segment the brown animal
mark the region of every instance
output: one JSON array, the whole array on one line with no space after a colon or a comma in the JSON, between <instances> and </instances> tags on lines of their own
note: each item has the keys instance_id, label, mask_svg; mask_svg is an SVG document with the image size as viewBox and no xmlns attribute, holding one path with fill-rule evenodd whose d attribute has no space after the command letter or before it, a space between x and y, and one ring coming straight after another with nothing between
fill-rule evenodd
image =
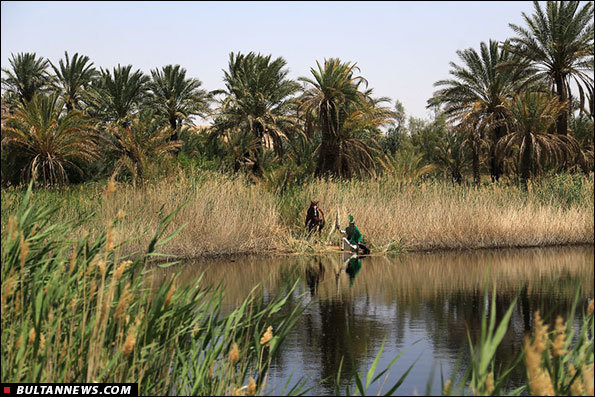
<instances>
[{"instance_id":1,"label":"brown animal","mask_svg":"<svg viewBox=\"0 0 595 397\"><path fill-rule=\"evenodd\" d=\"M318 227L318 231L320 236L321 231L325 224L325 219L323 211L318 207L318 201L312 201L308 210L305 222L305 226L310 233Z\"/></svg>"}]
</instances>

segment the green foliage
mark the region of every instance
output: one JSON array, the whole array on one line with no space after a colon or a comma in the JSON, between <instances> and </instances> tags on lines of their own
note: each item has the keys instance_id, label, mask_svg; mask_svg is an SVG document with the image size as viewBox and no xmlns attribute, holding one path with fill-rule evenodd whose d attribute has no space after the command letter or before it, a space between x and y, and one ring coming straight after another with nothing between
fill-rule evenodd
<instances>
[{"instance_id":1,"label":"green foliage","mask_svg":"<svg viewBox=\"0 0 595 397\"><path fill-rule=\"evenodd\" d=\"M186 69L180 67L180 65L167 65L160 70L156 69L151 71L152 79L149 84L151 91L151 105L155 111L163 116L169 121L172 131L176 132L183 122L191 122L191 116L199 116L203 117L208 115L211 96L208 92L199 87L203 84L200 80L192 78L186 78ZM176 140L178 137L174 135L173 139Z\"/></svg>"},{"instance_id":2,"label":"green foliage","mask_svg":"<svg viewBox=\"0 0 595 397\"><path fill-rule=\"evenodd\" d=\"M65 62L62 60L59 61L59 68L50 63L56 75L56 87L58 91L63 99L68 110L81 109L82 102L86 92L84 92L98 74L97 70L93 66L93 64L87 56L79 56L76 52L71 60L67 52L65 50Z\"/></svg>"},{"instance_id":3,"label":"green foliage","mask_svg":"<svg viewBox=\"0 0 595 397\"><path fill-rule=\"evenodd\" d=\"M48 96L36 95L28 102L19 105L13 114L9 115L6 120L6 124L2 129L2 151L7 161L11 158L18 157L12 164L22 164L21 178L26 181L32 180L47 185L67 182L72 171L82 173L82 166L98 157L98 135L89 117L78 111L73 111L66 114L62 113L63 103L56 95ZM8 174L5 178L14 181L17 176Z\"/></svg>"},{"instance_id":4,"label":"green foliage","mask_svg":"<svg viewBox=\"0 0 595 397\"><path fill-rule=\"evenodd\" d=\"M594 10L592 2L561 1L548 1L544 10L538 2L534 1L534 15L528 16L523 12L523 18L528 28L513 24L508 24L517 35L510 39L510 43L505 44L506 49L520 56L522 64L536 69L533 80L540 79L548 83L551 87L556 89L556 93L560 102L565 102L571 97L571 84L575 83L579 91L580 107L582 108L586 98L593 95L594 39L594 29L593 20ZM567 120L567 110L563 108L557 120L557 133L566 135L568 129Z\"/></svg>"},{"instance_id":5,"label":"green foliage","mask_svg":"<svg viewBox=\"0 0 595 397\"><path fill-rule=\"evenodd\" d=\"M220 288L203 288L199 283L181 287L175 277L166 279L160 284L154 284L148 265L154 250L173 237L180 229L167 236L163 234L175 212L164 218L147 250L130 258L119 256L120 248L113 239L113 230L118 224L118 219L96 237L84 236L72 241L65 239L73 224L50 222L50 217L58 208L33 202L30 187L15 213L10 216L7 232L2 234L2 380L8 382L139 382L139 392L144 395L190 394L211 395L231 394L248 382L248 376L255 379L253 393L260 392L265 384L270 363L302 310L299 305L295 310L286 314L281 314L293 287L264 304L263 296L252 294L232 313L222 314ZM268 332L270 339L261 339Z\"/></svg>"},{"instance_id":6,"label":"green foliage","mask_svg":"<svg viewBox=\"0 0 595 397\"><path fill-rule=\"evenodd\" d=\"M35 94L40 94L48 91L51 87L52 79L48 71L50 65L48 60L42 57L37 58L36 53L19 53L15 56L13 53L9 62L11 66L11 70L2 68L2 72L6 73L6 78L2 78L2 83L8 94L7 98L11 99L8 104L15 107L19 102L23 104L32 100Z\"/></svg>"}]
</instances>

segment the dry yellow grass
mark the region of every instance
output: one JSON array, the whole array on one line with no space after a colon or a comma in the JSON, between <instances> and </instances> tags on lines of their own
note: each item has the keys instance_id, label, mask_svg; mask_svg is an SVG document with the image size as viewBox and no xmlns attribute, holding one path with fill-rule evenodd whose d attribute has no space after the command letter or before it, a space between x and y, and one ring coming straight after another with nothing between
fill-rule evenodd
<instances>
[{"instance_id":1,"label":"dry yellow grass","mask_svg":"<svg viewBox=\"0 0 595 397\"><path fill-rule=\"evenodd\" d=\"M109 187L110 195L105 194L106 187L36 192L34 196L49 201L62 200L63 205L57 216L60 220L75 220L90 210L96 215L73 231L73 235L109 230L108 223L116 217L122 221L110 233L110 240L119 242L132 238L129 250L145 249L164 215L186 203L172 223L169 232L186 225L181 233L161 248L161 252L185 258L226 254L281 252L324 251L338 244L339 238L333 227L337 213L342 227L346 226L348 213L354 215L356 223L372 251L496 248L580 244L592 244L594 238L593 175L581 178L578 184L566 186L564 182L542 186L534 184L527 193L515 187L500 185L487 185L480 188L453 186L447 183L419 184L404 184L388 179L345 182L317 181L290 191L283 198L271 192L261 183L214 173L191 175L182 174L139 187L123 184ZM321 236L305 237L303 223L310 200L317 200L326 214L327 224ZM15 193L4 190L2 201L2 213L7 215L19 199ZM571 200L564 202L567 189ZM553 195L548 189L559 189Z\"/></svg>"}]
</instances>

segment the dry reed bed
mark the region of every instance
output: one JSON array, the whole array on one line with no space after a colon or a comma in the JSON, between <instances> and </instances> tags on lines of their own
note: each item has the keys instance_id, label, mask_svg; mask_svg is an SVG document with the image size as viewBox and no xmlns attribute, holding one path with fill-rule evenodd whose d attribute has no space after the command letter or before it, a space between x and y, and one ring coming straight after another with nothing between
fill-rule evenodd
<instances>
[{"instance_id":1,"label":"dry reed bed","mask_svg":"<svg viewBox=\"0 0 595 397\"><path fill-rule=\"evenodd\" d=\"M574 244L592 244L594 237L593 176L583 177L578 199L569 204L562 205L554 200L537 200L540 187L536 184L528 193L511 186L489 185L477 189L472 187L455 187L447 183L409 185L390 180L358 181L347 182L317 181L294 190L282 197L270 192L264 185L249 183L243 178L204 173L198 176L181 175L139 187L120 184L108 198L98 186L80 192L74 188L65 195L59 191L49 194L40 189L35 195L49 201L65 198L56 220L78 220L83 213L91 211L96 214L73 231L74 236L85 233L95 234L106 227L118 213L125 214L115 231L117 241L132 240L128 250L144 250L164 215L185 204L171 224L169 232L186 225L181 233L161 248L161 252L184 258L225 254L321 251L337 245L339 238L333 227L337 213L342 227L346 227L347 214L353 214L365 238L375 251L494 248L499 247L523 247ZM319 200L321 208L326 211L327 225L322 236L305 238L303 222L310 200ZM2 214L7 214L18 196L4 190L2 201Z\"/></svg>"},{"instance_id":2,"label":"dry reed bed","mask_svg":"<svg viewBox=\"0 0 595 397\"><path fill-rule=\"evenodd\" d=\"M594 235L593 202L593 187L591 178L591 184L583 188L586 199L577 205L563 207L554 203L543 204L534 199L535 193L530 191L526 193L516 188L493 185L478 189L463 187L456 189L445 184L435 185L405 185L400 188L382 182L342 184L336 183L311 184L304 189L304 196L320 199L321 208L327 208L331 226L338 210L340 223L345 227L347 215L351 214L355 217L356 223L364 235L377 249L388 250L395 245L411 250L494 248L505 247L520 247L593 243Z\"/></svg>"}]
</instances>

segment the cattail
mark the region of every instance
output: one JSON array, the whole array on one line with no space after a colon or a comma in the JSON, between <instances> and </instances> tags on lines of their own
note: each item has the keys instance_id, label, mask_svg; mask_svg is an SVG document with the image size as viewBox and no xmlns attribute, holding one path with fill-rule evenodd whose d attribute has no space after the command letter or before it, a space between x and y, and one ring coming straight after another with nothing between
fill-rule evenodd
<instances>
[{"instance_id":1,"label":"cattail","mask_svg":"<svg viewBox=\"0 0 595 397\"><path fill-rule=\"evenodd\" d=\"M594 392L594 379L595 381L594 372L594 363L590 363L589 365L585 366L583 365L582 371L583 383L586 394L591 396L595 395Z\"/></svg>"},{"instance_id":2,"label":"cattail","mask_svg":"<svg viewBox=\"0 0 595 397\"><path fill-rule=\"evenodd\" d=\"M231 363L234 364L238 361L239 357L239 349L237 343L234 342L228 356Z\"/></svg>"},{"instance_id":3,"label":"cattail","mask_svg":"<svg viewBox=\"0 0 595 397\"><path fill-rule=\"evenodd\" d=\"M116 189L115 182L113 178L110 178L108 182L105 194L106 194L106 197L108 197L113 193L114 193Z\"/></svg>"},{"instance_id":4,"label":"cattail","mask_svg":"<svg viewBox=\"0 0 595 397\"><path fill-rule=\"evenodd\" d=\"M29 334L28 340L28 344L32 344L35 340L36 336L36 332L34 328L32 327Z\"/></svg>"},{"instance_id":5,"label":"cattail","mask_svg":"<svg viewBox=\"0 0 595 397\"><path fill-rule=\"evenodd\" d=\"M546 347L547 331L548 326L544 325L538 312L535 312L535 320L534 339L532 344L528 335L524 340L523 347L525 354L525 359L529 386L531 394L535 395L550 396L554 395L553 385L549 374L543 370L541 366L543 353Z\"/></svg>"},{"instance_id":6,"label":"cattail","mask_svg":"<svg viewBox=\"0 0 595 397\"><path fill-rule=\"evenodd\" d=\"M75 266L77 256L77 252L76 249L73 249L73 250L70 263L69 266L69 274L72 274L73 271Z\"/></svg>"},{"instance_id":7,"label":"cattail","mask_svg":"<svg viewBox=\"0 0 595 397\"><path fill-rule=\"evenodd\" d=\"M16 216L15 215L11 215L7 223L7 232L11 232L9 234L9 241L11 241L15 239L18 235L17 226Z\"/></svg>"},{"instance_id":8,"label":"cattail","mask_svg":"<svg viewBox=\"0 0 595 397\"><path fill-rule=\"evenodd\" d=\"M589 303L587 311L589 315L592 314L593 314L594 308L594 303L595 299L591 299L590 303Z\"/></svg>"},{"instance_id":9,"label":"cattail","mask_svg":"<svg viewBox=\"0 0 595 397\"><path fill-rule=\"evenodd\" d=\"M130 285L131 284L127 283L123 290L116 308L114 317L116 321L121 320L119 319L124 319L124 315L128 309L132 297L132 293L130 291Z\"/></svg>"},{"instance_id":10,"label":"cattail","mask_svg":"<svg viewBox=\"0 0 595 397\"><path fill-rule=\"evenodd\" d=\"M124 356L128 356L132 351L135 345L136 341L136 327L131 328L128 333L122 350L124 355Z\"/></svg>"},{"instance_id":11,"label":"cattail","mask_svg":"<svg viewBox=\"0 0 595 397\"><path fill-rule=\"evenodd\" d=\"M128 260L122 262L121 263L114 273L114 278L118 281L121 277L124 271L127 266L133 263L132 261Z\"/></svg>"},{"instance_id":12,"label":"cattail","mask_svg":"<svg viewBox=\"0 0 595 397\"><path fill-rule=\"evenodd\" d=\"M211 363L210 368L209 366L208 374L207 374L209 378L213 378L214 367L215 363L213 363L215 362Z\"/></svg>"},{"instance_id":13,"label":"cattail","mask_svg":"<svg viewBox=\"0 0 595 397\"><path fill-rule=\"evenodd\" d=\"M7 300L10 295L14 292L17 282L16 277L12 276L6 279L2 286L2 290L0 307L2 308L2 312L4 312L4 307Z\"/></svg>"},{"instance_id":14,"label":"cattail","mask_svg":"<svg viewBox=\"0 0 595 397\"><path fill-rule=\"evenodd\" d=\"M40 345L39 345L41 350L44 350L45 348L45 338L42 332L40 335Z\"/></svg>"},{"instance_id":15,"label":"cattail","mask_svg":"<svg viewBox=\"0 0 595 397\"><path fill-rule=\"evenodd\" d=\"M24 236L22 232L20 234L20 262L21 268L24 266L28 252L29 252L29 244L24 238Z\"/></svg>"},{"instance_id":16,"label":"cattail","mask_svg":"<svg viewBox=\"0 0 595 397\"><path fill-rule=\"evenodd\" d=\"M566 326L561 316L558 316L556 320L555 331L555 335L552 346L554 357L562 356L566 354L568 350L564 348L565 344L566 334Z\"/></svg>"},{"instance_id":17,"label":"cattail","mask_svg":"<svg viewBox=\"0 0 595 397\"><path fill-rule=\"evenodd\" d=\"M106 270L106 265L105 261L100 259L100 260L97 261L97 266L99 269L102 276L102 278L105 274Z\"/></svg>"},{"instance_id":18,"label":"cattail","mask_svg":"<svg viewBox=\"0 0 595 397\"><path fill-rule=\"evenodd\" d=\"M273 327L271 326L270 325L267 329L267 330L261 338L260 340L260 344L263 345L267 343L272 339L273 335Z\"/></svg>"},{"instance_id":19,"label":"cattail","mask_svg":"<svg viewBox=\"0 0 595 397\"><path fill-rule=\"evenodd\" d=\"M113 228L108 228L106 235L106 251L108 252L112 250L113 249L114 241L114 232Z\"/></svg>"},{"instance_id":20,"label":"cattail","mask_svg":"<svg viewBox=\"0 0 595 397\"><path fill-rule=\"evenodd\" d=\"M247 386L246 393L246 395L253 396L256 390L256 384L254 379L251 375L249 378L249 382Z\"/></svg>"},{"instance_id":21,"label":"cattail","mask_svg":"<svg viewBox=\"0 0 595 397\"><path fill-rule=\"evenodd\" d=\"M165 299L164 306L166 308L168 307L171 301L171 299L175 291L175 285L176 284L172 283L168 291Z\"/></svg>"},{"instance_id":22,"label":"cattail","mask_svg":"<svg viewBox=\"0 0 595 397\"><path fill-rule=\"evenodd\" d=\"M494 390L494 388L493 373L491 372L487 375L486 382L486 389L487 393L491 395Z\"/></svg>"},{"instance_id":23,"label":"cattail","mask_svg":"<svg viewBox=\"0 0 595 397\"><path fill-rule=\"evenodd\" d=\"M450 379L446 381L443 388L442 395L450 395L451 391L451 381Z\"/></svg>"}]
</instances>

